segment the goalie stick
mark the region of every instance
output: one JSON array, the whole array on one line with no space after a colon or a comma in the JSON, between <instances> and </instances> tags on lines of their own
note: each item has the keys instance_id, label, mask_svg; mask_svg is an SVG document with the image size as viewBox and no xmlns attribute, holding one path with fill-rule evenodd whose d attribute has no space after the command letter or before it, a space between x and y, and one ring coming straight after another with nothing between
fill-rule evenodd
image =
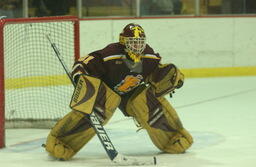
<instances>
[{"instance_id":1,"label":"goalie stick","mask_svg":"<svg viewBox=\"0 0 256 167\"><path fill-rule=\"evenodd\" d=\"M145 161L140 161L137 159L132 157L128 157L118 153L107 134L104 128L101 124L98 118L94 112L95 109L93 109L93 111L89 116L91 123L92 127L94 128L95 132L97 135L109 158L110 158L112 162L117 163L123 165L156 165L156 157L153 157L153 160L144 162ZM58 48L57 48L56 44L52 42L49 35L46 35L46 36L52 47L54 51L56 56L61 64L67 75L72 83L73 86L76 87L76 83L73 80L68 70L68 68L64 62L63 58L62 58Z\"/></svg>"}]
</instances>

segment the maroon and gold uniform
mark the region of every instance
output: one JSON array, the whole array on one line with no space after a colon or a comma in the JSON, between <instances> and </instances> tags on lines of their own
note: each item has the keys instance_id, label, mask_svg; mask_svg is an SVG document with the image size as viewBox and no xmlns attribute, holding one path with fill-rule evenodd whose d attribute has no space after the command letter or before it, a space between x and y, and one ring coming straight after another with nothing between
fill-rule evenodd
<instances>
[{"instance_id":1,"label":"maroon and gold uniform","mask_svg":"<svg viewBox=\"0 0 256 167\"><path fill-rule=\"evenodd\" d=\"M104 126L112 116L117 107L127 116L133 117L141 128L146 130L155 146L164 152L171 153L183 153L190 147L193 142L192 136L189 133L183 126L175 110L165 98L164 95L168 94L174 90L182 87L184 80L184 76L174 64L160 64L161 57L146 43L146 37L144 31L140 25L132 23L125 26L120 36L118 43L113 43L100 50L95 51L84 56L74 63L72 74L73 79L79 87L78 93L76 92L71 104L72 111L57 123L48 136L46 144L46 150L54 157L60 158L68 160L84 146L95 134L89 119L84 119L84 114L89 114L93 111L99 118ZM81 94L82 100L77 102Z\"/></svg>"},{"instance_id":2,"label":"maroon and gold uniform","mask_svg":"<svg viewBox=\"0 0 256 167\"><path fill-rule=\"evenodd\" d=\"M125 47L119 43L113 43L102 49L91 53L88 55L79 59L74 65L72 75L75 82L80 74L87 74L96 77L100 79L105 83L112 89L120 95L123 95L133 90L141 84L145 82L145 80L157 67L159 63L161 58L160 58L159 54L155 53L151 47L147 45L141 57L141 62L135 63L128 59L125 51Z\"/></svg>"}]
</instances>

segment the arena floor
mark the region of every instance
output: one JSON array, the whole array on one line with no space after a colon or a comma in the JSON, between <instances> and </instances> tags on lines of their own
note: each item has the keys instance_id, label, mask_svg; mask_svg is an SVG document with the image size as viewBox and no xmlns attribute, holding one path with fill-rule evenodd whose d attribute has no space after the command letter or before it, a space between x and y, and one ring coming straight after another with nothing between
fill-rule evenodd
<instances>
[{"instance_id":1,"label":"arena floor","mask_svg":"<svg viewBox=\"0 0 256 167\"><path fill-rule=\"evenodd\" d=\"M105 128L117 150L124 155L135 157L144 161L151 160L153 156L156 156L159 167L222 167L256 167L256 100L256 76L252 77L234 77L212 78L187 79L182 89L176 91L172 98L167 97L176 109L182 121L185 128L190 131L194 138L194 145L184 154L174 155L161 153L152 143L144 130L136 132L137 128L131 118L125 118L118 109L113 118ZM71 167L118 166L110 161L100 143L96 137L91 141L70 161L58 161L50 160L41 146L50 130L40 129L6 129L6 148L0 150L0 165L6 167L19 167L23 166L30 167L63 167L67 166Z\"/></svg>"}]
</instances>

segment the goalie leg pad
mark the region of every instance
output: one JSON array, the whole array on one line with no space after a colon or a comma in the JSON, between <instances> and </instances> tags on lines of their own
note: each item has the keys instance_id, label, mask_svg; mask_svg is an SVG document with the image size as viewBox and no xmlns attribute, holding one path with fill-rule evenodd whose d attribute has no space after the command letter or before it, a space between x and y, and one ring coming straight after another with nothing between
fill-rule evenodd
<instances>
[{"instance_id":1,"label":"goalie leg pad","mask_svg":"<svg viewBox=\"0 0 256 167\"><path fill-rule=\"evenodd\" d=\"M157 99L149 88L147 88L138 95L136 97L132 97L128 102L127 107L127 112L136 119L138 123L142 126L142 128L146 129L152 141L158 148L164 152L173 153L182 153L186 150L192 145L193 141L192 137L189 132L184 129L182 124L176 112L166 99L163 97L158 97Z\"/></svg>"},{"instance_id":2,"label":"goalie leg pad","mask_svg":"<svg viewBox=\"0 0 256 167\"><path fill-rule=\"evenodd\" d=\"M85 75L80 75L79 79L78 80L77 85L75 89L71 100L70 107L74 110L76 110L84 113L89 114L92 112L93 108L99 111L99 112L103 112L105 110L114 111L117 107L121 101L121 97L108 87L105 83L100 81L100 79L93 77Z\"/></svg>"},{"instance_id":3,"label":"goalie leg pad","mask_svg":"<svg viewBox=\"0 0 256 167\"><path fill-rule=\"evenodd\" d=\"M65 160L69 160L73 156L95 135L95 131L92 127L89 117L89 115L79 111L73 110L60 120L57 123L53 128L48 136L45 149L51 156ZM94 112L103 126L109 121L120 102L120 96L119 96L109 88L108 88L106 84L102 83L99 88L98 96L95 99Z\"/></svg>"},{"instance_id":4,"label":"goalie leg pad","mask_svg":"<svg viewBox=\"0 0 256 167\"><path fill-rule=\"evenodd\" d=\"M98 78L92 77L85 75L80 75L75 88L74 91L70 104L70 107L74 110L75 110L89 114L91 113L93 108L101 82Z\"/></svg>"},{"instance_id":5,"label":"goalie leg pad","mask_svg":"<svg viewBox=\"0 0 256 167\"><path fill-rule=\"evenodd\" d=\"M107 122L111 117L113 113L119 105L121 101L121 97L117 94L111 89L103 82L102 82L99 88L98 94L96 98L94 108L95 114L96 114L103 125L107 123Z\"/></svg>"},{"instance_id":6,"label":"goalie leg pad","mask_svg":"<svg viewBox=\"0 0 256 167\"><path fill-rule=\"evenodd\" d=\"M47 138L45 150L52 156L56 158L67 160L68 160L78 152L95 134L90 123L89 118L86 118L84 114L77 111L72 111L69 113L63 118L57 122L57 123L53 128Z\"/></svg>"}]
</instances>

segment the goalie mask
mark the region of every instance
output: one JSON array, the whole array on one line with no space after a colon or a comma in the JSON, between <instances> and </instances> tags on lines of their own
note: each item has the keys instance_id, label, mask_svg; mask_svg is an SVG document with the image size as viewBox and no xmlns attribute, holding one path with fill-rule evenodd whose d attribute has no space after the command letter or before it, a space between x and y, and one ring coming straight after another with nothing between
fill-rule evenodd
<instances>
[{"instance_id":1,"label":"goalie mask","mask_svg":"<svg viewBox=\"0 0 256 167\"><path fill-rule=\"evenodd\" d=\"M127 53L130 59L131 59L135 62L139 62L141 58L141 54L142 54L146 46L146 37L143 29L140 25L133 23L129 23L131 24L126 25L123 30L121 34L120 32L119 40L120 44L124 45L125 46L125 50Z\"/></svg>"}]
</instances>

